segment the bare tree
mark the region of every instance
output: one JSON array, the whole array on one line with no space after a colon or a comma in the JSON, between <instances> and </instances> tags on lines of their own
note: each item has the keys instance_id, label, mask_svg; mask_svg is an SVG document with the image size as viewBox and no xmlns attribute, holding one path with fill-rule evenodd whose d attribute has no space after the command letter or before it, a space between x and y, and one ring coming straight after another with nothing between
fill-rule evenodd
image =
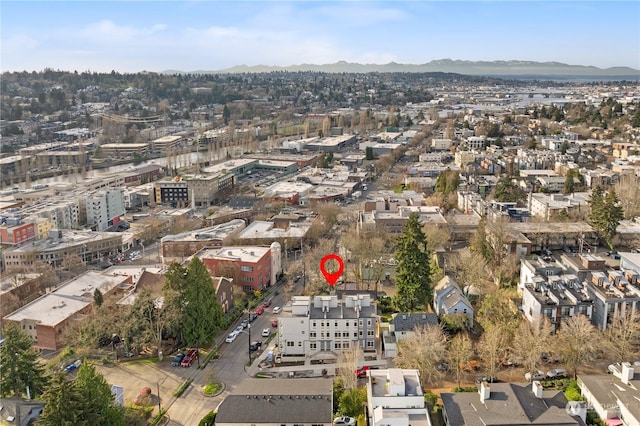
<instances>
[{"instance_id":1,"label":"bare tree","mask_svg":"<svg viewBox=\"0 0 640 426\"><path fill-rule=\"evenodd\" d=\"M615 186L615 192L619 195L620 204L623 209L626 219L631 219L636 216L640 216L640 178L630 174L621 175L620 181Z\"/></svg>"},{"instance_id":2,"label":"bare tree","mask_svg":"<svg viewBox=\"0 0 640 426\"><path fill-rule=\"evenodd\" d=\"M515 334L513 342L514 356L523 363L525 370L533 375L541 359L542 354L549 351L552 341L552 327L548 320L544 320L533 323L523 320L520 325Z\"/></svg>"},{"instance_id":3,"label":"bare tree","mask_svg":"<svg viewBox=\"0 0 640 426\"><path fill-rule=\"evenodd\" d=\"M448 261L446 270L447 274L453 275L455 279L461 286L465 286L473 284L476 288L483 290L487 290L492 282L487 278L486 264L485 260L479 253L468 250L462 250L455 253Z\"/></svg>"},{"instance_id":4,"label":"bare tree","mask_svg":"<svg viewBox=\"0 0 640 426\"><path fill-rule=\"evenodd\" d=\"M342 380L342 382L346 391L350 391L356 389L358 386L356 371L359 368L362 357L362 350L358 344L354 344L349 350L342 351L338 358L336 373L336 377Z\"/></svg>"},{"instance_id":5,"label":"bare tree","mask_svg":"<svg viewBox=\"0 0 640 426\"><path fill-rule=\"evenodd\" d=\"M457 386L460 387L462 374L463 374L467 364L472 355L472 343L467 333L462 332L459 333L450 341L448 351L448 361L456 377Z\"/></svg>"},{"instance_id":6,"label":"bare tree","mask_svg":"<svg viewBox=\"0 0 640 426\"><path fill-rule=\"evenodd\" d=\"M395 359L395 364L401 368L411 368L419 370L423 383L431 383L441 375L437 369L437 364L446 357L446 339L440 327L417 327L413 333L397 342L398 353Z\"/></svg>"},{"instance_id":7,"label":"bare tree","mask_svg":"<svg viewBox=\"0 0 640 426\"><path fill-rule=\"evenodd\" d=\"M478 346L479 354L484 362L489 377L492 378L496 376L498 368L505 358L507 350L507 345L509 341L508 334L504 332L500 326L496 325L492 325L484 330L484 332Z\"/></svg>"},{"instance_id":8,"label":"bare tree","mask_svg":"<svg viewBox=\"0 0 640 426\"><path fill-rule=\"evenodd\" d=\"M572 371L574 379L577 377L577 370L588 362L596 358L599 348L601 348L602 336L585 315L577 315L568 318L564 321L557 334L558 340L556 347L558 348L557 354L560 358Z\"/></svg>"},{"instance_id":9,"label":"bare tree","mask_svg":"<svg viewBox=\"0 0 640 426\"><path fill-rule=\"evenodd\" d=\"M637 311L634 313L629 310L624 315L620 315L614 318L613 322L609 325L605 333L606 339L609 342L608 351L612 356L614 361L621 362L629 361L640 353L640 312Z\"/></svg>"}]
</instances>

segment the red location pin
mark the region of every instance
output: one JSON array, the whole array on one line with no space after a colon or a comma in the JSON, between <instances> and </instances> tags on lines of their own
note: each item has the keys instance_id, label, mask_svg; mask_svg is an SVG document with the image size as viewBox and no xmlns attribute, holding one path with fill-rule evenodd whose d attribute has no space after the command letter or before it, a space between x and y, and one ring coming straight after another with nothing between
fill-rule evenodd
<instances>
[{"instance_id":1,"label":"red location pin","mask_svg":"<svg viewBox=\"0 0 640 426\"><path fill-rule=\"evenodd\" d=\"M329 254L322 259L320 263L320 269L328 283L332 286L337 282L341 275L344 269L344 263L342 259L338 255L334 254ZM325 265L330 260L335 260L338 264L338 268L337 272L332 273L326 270Z\"/></svg>"}]
</instances>

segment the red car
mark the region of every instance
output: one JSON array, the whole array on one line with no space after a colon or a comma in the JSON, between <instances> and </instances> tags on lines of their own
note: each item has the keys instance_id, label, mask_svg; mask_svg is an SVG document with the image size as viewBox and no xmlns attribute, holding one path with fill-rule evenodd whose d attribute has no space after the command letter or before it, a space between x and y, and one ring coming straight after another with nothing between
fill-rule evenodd
<instances>
[{"instance_id":1,"label":"red car","mask_svg":"<svg viewBox=\"0 0 640 426\"><path fill-rule=\"evenodd\" d=\"M190 349L185 356L181 362L181 367L190 367L195 360L197 359L198 355L198 351L195 349Z\"/></svg>"},{"instance_id":2,"label":"red car","mask_svg":"<svg viewBox=\"0 0 640 426\"><path fill-rule=\"evenodd\" d=\"M264 312L264 308L263 306L259 306L256 310L256 312L255 310L256 315L262 315Z\"/></svg>"},{"instance_id":3,"label":"red car","mask_svg":"<svg viewBox=\"0 0 640 426\"><path fill-rule=\"evenodd\" d=\"M272 302L270 298L269 300L265 301L262 306L265 308L269 307L270 306Z\"/></svg>"},{"instance_id":4,"label":"red car","mask_svg":"<svg viewBox=\"0 0 640 426\"><path fill-rule=\"evenodd\" d=\"M371 368L368 366L364 366L362 367L357 369L356 372L355 371L357 377L360 378L366 377L367 373L367 371Z\"/></svg>"},{"instance_id":5,"label":"red car","mask_svg":"<svg viewBox=\"0 0 640 426\"><path fill-rule=\"evenodd\" d=\"M278 327L278 320L276 319L277 320L273 320L271 324L273 328L274 327Z\"/></svg>"}]
</instances>

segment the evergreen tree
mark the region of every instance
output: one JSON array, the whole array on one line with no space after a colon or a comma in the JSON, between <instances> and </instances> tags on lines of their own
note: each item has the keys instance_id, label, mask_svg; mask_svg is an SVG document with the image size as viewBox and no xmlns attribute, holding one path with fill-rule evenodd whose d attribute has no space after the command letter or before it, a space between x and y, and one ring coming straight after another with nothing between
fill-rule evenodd
<instances>
[{"instance_id":1,"label":"evergreen tree","mask_svg":"<svg viewBox=\"0 0 640 426\"><path fill-rule=\"evenodd\" d=\"M624 217L623 209L619 204L619 200L613 188L605 194L604 190L598 185L592 192L589 202L591 209L588 217L591 224L605 241L610 248L613 248L612 241L617 232L617 228L620 222Z\"/></svg>"},{"instance_id":2,"label":"evergreen tree","mask_svg":"<svg viewBox=\"0 0 640 426\"><path fill-rule=\"evenodd\" d=\"M104 300L103 297L102 292L97 288L96 288L93 295L94 301L97 307L103 306L102 305Z\"/></svg>"},{"instance_id":3,"label":"evergreen tree","mask_svg":"<svg viewBox=\"0 0 640 426\"><path fill-rule=\"evenodd\" d=\"M93 365L83 363L79 368L77 377L73 383L81 399L80 405L83 419L89 424L106 424L116 426L120 426L124 425L124 410L116 403L110 386L102 375L97 371Z\"/></svg>"},{"instance_id":4,"label":"evergreen tree","mask_svg":"<svg viewBox=\"0 0 640 426\"><path fill-rule=\"evenodd\" d=\"M167 283L166 288L166 302L176 304L178 313L176 323L180 325L180 330L185 343L190 346L200 345L208 342L216 331L222 326L223 318L222 309L216 297L215 290L212 279L202 261L197 257L193 257L187 268L183 267L176 263L171 265L166 275Z\"/></svg>"},{"instance_id":5,"label":"evergreen tree","mask_svg":"<svg viewBox=\"0 0 640 426\"><path fill-rule=\"evenodd\" d=\"M436 181L435 187L436 191L441 193L447 195L456 191L460 183L460 179L459 172L447 169L441 173L438 177Z\"/></svg>"},{"instance_id":6,"label":"evergreen tree","mask_svg":"<svg viewBox=\"0 0 640 426\"><path fill-rule=\"evenodd\" d=\"M429 303L433 292L431 279L430 254L425 234L417 214L412 214L407 221L403 233L397 238L395 258L398 263L396 269L396 287L397 291L394 301L397 308L402 311L414 311Z\"/></svg>"},{"instance_id":7,"label":"evergreen tree","mask_svg":"<svg viewBox=\"0 0 640 426\"><path fill-rule=\"evenodd\" d=\"M571 168L567 173L564 184L564 194L571 194L575 192L575 171Z\"/></svg>"},{"instance_id":8,"label":"evergreen tree","mask_svg":"<svg viewBox=\"0 0 640 426\"><path fill-rule=\"evenodd\" d=\"M46 403L42 413L38 421L38 425L47 426L61 426L90 425L91 423L84 421L84 417L82 397L76 387L72 382L67 382L64 374L60 372L53 377L52 383L42 397ZM105 423L96 423L100 425Z\"/></svg>"},{"instance_id":9,"label":"evergreen tree","mask_svg":"<svg viewBox=\"0 0 640 426\"><path fill-rule=\"evenodd\" d=\"M32 398L42 395L47 385L48 379L45 375L44 369L38 360L38 355L32 348L32 340L26 333L12 325L4 329L4 335L5 341L0 347L0 394L2 397L11 396L20 397L27 394L27 387Z\"/></svg>"}]
</instances>

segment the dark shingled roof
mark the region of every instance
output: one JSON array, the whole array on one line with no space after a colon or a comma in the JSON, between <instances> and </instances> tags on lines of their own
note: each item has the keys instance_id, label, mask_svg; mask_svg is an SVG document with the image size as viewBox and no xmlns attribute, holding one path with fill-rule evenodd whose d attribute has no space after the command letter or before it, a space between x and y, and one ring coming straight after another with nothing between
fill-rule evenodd
<instances>
[{"instance_id":1,"label":"dark shingled roof","mask_svg":"<svg viewBox=\"0 0 640 426\"><path fill-rule=\"evenodd\" d=\"M478 392L468 393L442 393L441 395L446 415L451 425L482 426L492 425L515 426L533 425L556 426L584 426L584 422L578 417L569 416L565 409L567 402L566 398L561 391L543 391L542 399L537 398L532 391L531 384L501 383L490 383L491 397L482 403Z\"/></svg>"},{"instance_id":2,"label":"dark shingled roof","mask_svg":"<svg viewBox=\"0 0 640 426\"><path fill-rule=\"evenodd\" d=\"M399 332L406 331L412 331L419 326L438 326L438 319L436 314L432 313L397 313L391 321L394 325L395 331Z\"/></svg>"},{"instance_id":3,"label":"dark shingled roof","mask_svg":"<svg viewBox=\"0 0 640 426\"><path fill-rule=\"evenodd\" d=\"M250 424L273 423L287 424L292 423L327 424L332 423L332 380L325 378L313 379L250 379L243 382L220 404L216 418L216 423L235 423Z\"/></svg>"}]
</instances>

